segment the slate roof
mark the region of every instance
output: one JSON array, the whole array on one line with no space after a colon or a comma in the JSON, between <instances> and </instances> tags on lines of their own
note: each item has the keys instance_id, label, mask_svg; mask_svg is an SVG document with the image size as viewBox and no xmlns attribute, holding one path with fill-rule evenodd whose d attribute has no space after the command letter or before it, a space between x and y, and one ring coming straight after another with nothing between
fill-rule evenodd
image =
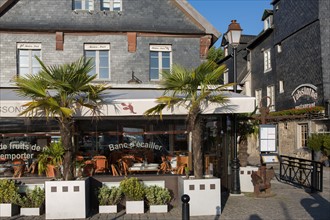
<instances>
[{"instance_id":1,"label":"slate roof","mask_svg":"<svg viewBox=\"0 0 330 220\"><path fill-rule=\"evenodd\" d=\"M103 12L96 6L93 11L81 11L75 12L72 8L72 1L68 0L0 0L1 6L10 1L11 5L6 7L0 15L0 30L44 31L73 31L77 32L81 31L100 32L140 32L186 34L209 34L213 35L213 42L215 42L221 34L201 15L185 0L123 0L123 10L120 12Z\"/></svg>"}]
</instances>

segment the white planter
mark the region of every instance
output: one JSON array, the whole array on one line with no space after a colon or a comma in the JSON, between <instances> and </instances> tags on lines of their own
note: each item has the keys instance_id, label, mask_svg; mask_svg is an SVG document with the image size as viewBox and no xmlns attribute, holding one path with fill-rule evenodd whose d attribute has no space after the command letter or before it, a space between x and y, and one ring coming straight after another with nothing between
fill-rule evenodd
<instances>
[{"instance_id":1,"label":"white planter","mask_svg":"<svg viewBox=\"0 0 330 220\"><path fill-rule=\"evenodd\" d=\"M140 214L144 213L144 201L126 201L126 213L129 214Z\"/></svg>"},{"instance_id":2,"label":"white planter","mask_svg":"<svg viewBox=\"0 0 330 220\"><path fill-rule=\"evenodd\" d=\"M150 213L164 213L168 212L168 206L167 204L165 205L150 205Z\"/></svg>"},{"instance_id":3,"label":"white planter","mask_svg":"<svg viewBox=\"0 0 330 220\"><path fill-rule=\"evenodd\" d=\"M218 178L192 179L194 178L177 177L179 178L178 183L178 187L179 187L178 191L180 200L182 195L185 194L189 195L190 199L189 203L190 207L190 216L219 215L221 214L221 188L220 179Z\"/></svg>"},{"instance_id":4,"label":"white planter","mask_svg":"<svg viewBox=\"0 0 330 220\"><path fill-rule=\"evenodd\" d=\"M241 192L254 192L254 187L252 182L252 178L251 177L252 171L257 171L258 169L258 167L246 166L248 167L240 167L240 180Z\"/></svg>"},{"instance_id":5,"label":"white planter","mask_svg":"<svg viewBox=\"0 0 330 220\"><path fill-rule=\"evenodd\" d=\"M42 208L25 208L21 207L20 211L20 215L23 216L40 216L42 213Z\"/></svg>"},{"instance_id":6,"label":"white planter","mask_svg":"<svg viewBox=\"0 0 330 220\"><path fill-rule=\"evenodd\" d=\"M115 205L106 205L102 206L99 206L99 213L116 213L118 212L117 207L119 206Z\"/></svg>"},{"instance_id":7,"label":"white planter","mask_svg":"<svg viewBox=\"0 0 330 220\"><path fill-rule=\"evenodd\" d=\"M65 219L86 218L88 214L89 210L89 178L83 180L63 181L45 181L45 192L46 196L45 207L46 205L45 211L46 215L45 216L46 219Z\"/></svg>"},{"instance_id":8,"label":"white planter","mask_svg":"<svg viewBox=\"0 0 330 220\"><path fill-rule=\"evenodd\" d=\"M19 208L18 206L14 204L0 203L0 217L11 217L16 215L19 214Z\"/></svg>"}]
</instances>

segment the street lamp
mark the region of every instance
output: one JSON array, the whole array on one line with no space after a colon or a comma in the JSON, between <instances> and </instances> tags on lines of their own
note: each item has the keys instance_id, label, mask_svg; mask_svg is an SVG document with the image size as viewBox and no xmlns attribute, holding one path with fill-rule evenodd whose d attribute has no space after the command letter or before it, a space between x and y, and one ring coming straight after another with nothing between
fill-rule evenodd
<instances>
[{"instance_id":1,"label":"street lamp","mask_svg":"<svg viewBox=\"0 0 330 220\"><path fill-rule=\"evenodd\" d=\"M237 48L240 42L240 38L241 36L242 30L239 24L240 23L236 23L236 20L232 20L230 25L228 26L228 30L225 35L228 42L232 47L233 49L233 63L234 85L234 92L237 93L237 62L236 58ZM239 171L240 165L239 160L237 156L237 116L235 113L234 116L233 128L234 132L234 156L231 164L232 170L232 174L231 193L234 194L239 194L241 193L240 186L240 176Z\"/></svg>"}]
</instances>

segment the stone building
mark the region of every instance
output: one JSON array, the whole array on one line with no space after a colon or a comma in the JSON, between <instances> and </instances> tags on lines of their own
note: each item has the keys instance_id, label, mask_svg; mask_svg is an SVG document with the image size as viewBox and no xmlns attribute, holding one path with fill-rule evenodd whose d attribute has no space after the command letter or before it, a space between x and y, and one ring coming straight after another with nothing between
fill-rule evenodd
<instances>
[{"instance_id":1,"label":"stone building","mask_svg":"<svg viewBox=\"0 0 330 220\"><path fill-rule=\"evenodd\" d=\"M313 1L303 0L274 0L270 3L274 8L265 10L262 16L264 23L264 28L261 33L247 44L243 42L244 48L241 53L245 53L245 64L239 63L245 71L238 72L238 83L244 85L243 93L256 97L257 114L260 107L266 107L270 110L265 123L277 125L277 150L278 154L308 159L312 159L311 153L307 148L307 140L309 135L313 133L328 133L330 129L329 112L330 90L330 71L329 67L330 53L329 37L330 33L330 16L328 12L330 5L329 1L317 0ZM250 142L249 152L254 156L259 153L255 150L259 142ZM227 44L224 38L223 47Z\"/></svg>"}]
</instances>

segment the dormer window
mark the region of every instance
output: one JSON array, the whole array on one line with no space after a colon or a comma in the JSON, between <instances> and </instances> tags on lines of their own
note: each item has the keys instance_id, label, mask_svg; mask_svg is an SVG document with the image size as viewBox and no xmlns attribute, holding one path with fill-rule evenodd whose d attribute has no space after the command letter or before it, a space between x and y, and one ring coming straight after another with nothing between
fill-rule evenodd
<instances>
[{"instance_id":1,"label":"dormer window","mask_svg":"<svg viewBox=\"0 0 330 220\"><path fill-rule=\"evenodd\" d=\"M101 0L101 10L104 11L122 11L122 0Z\"/></svg>"},{"instance_id":2,"label":"dormer window","mask_svg":"<svg viewBox=\"0 0 330 220\"><path fill-rule=\"evenodd\" d=\"M93 0L74 0L73 3L73 9L76 10L94 10L94 4Z\"/></svg>"},{"instance_id":3,"label":"dormer window","mask_svg":"<svg viewBox=\"0 0 330 220\"><path fill-rule=\"evenodd\" d=\"M272 27L273 17L272 15L268 16L264 21L264 30L266 30Z\"/></svg>"}]
</instances>

